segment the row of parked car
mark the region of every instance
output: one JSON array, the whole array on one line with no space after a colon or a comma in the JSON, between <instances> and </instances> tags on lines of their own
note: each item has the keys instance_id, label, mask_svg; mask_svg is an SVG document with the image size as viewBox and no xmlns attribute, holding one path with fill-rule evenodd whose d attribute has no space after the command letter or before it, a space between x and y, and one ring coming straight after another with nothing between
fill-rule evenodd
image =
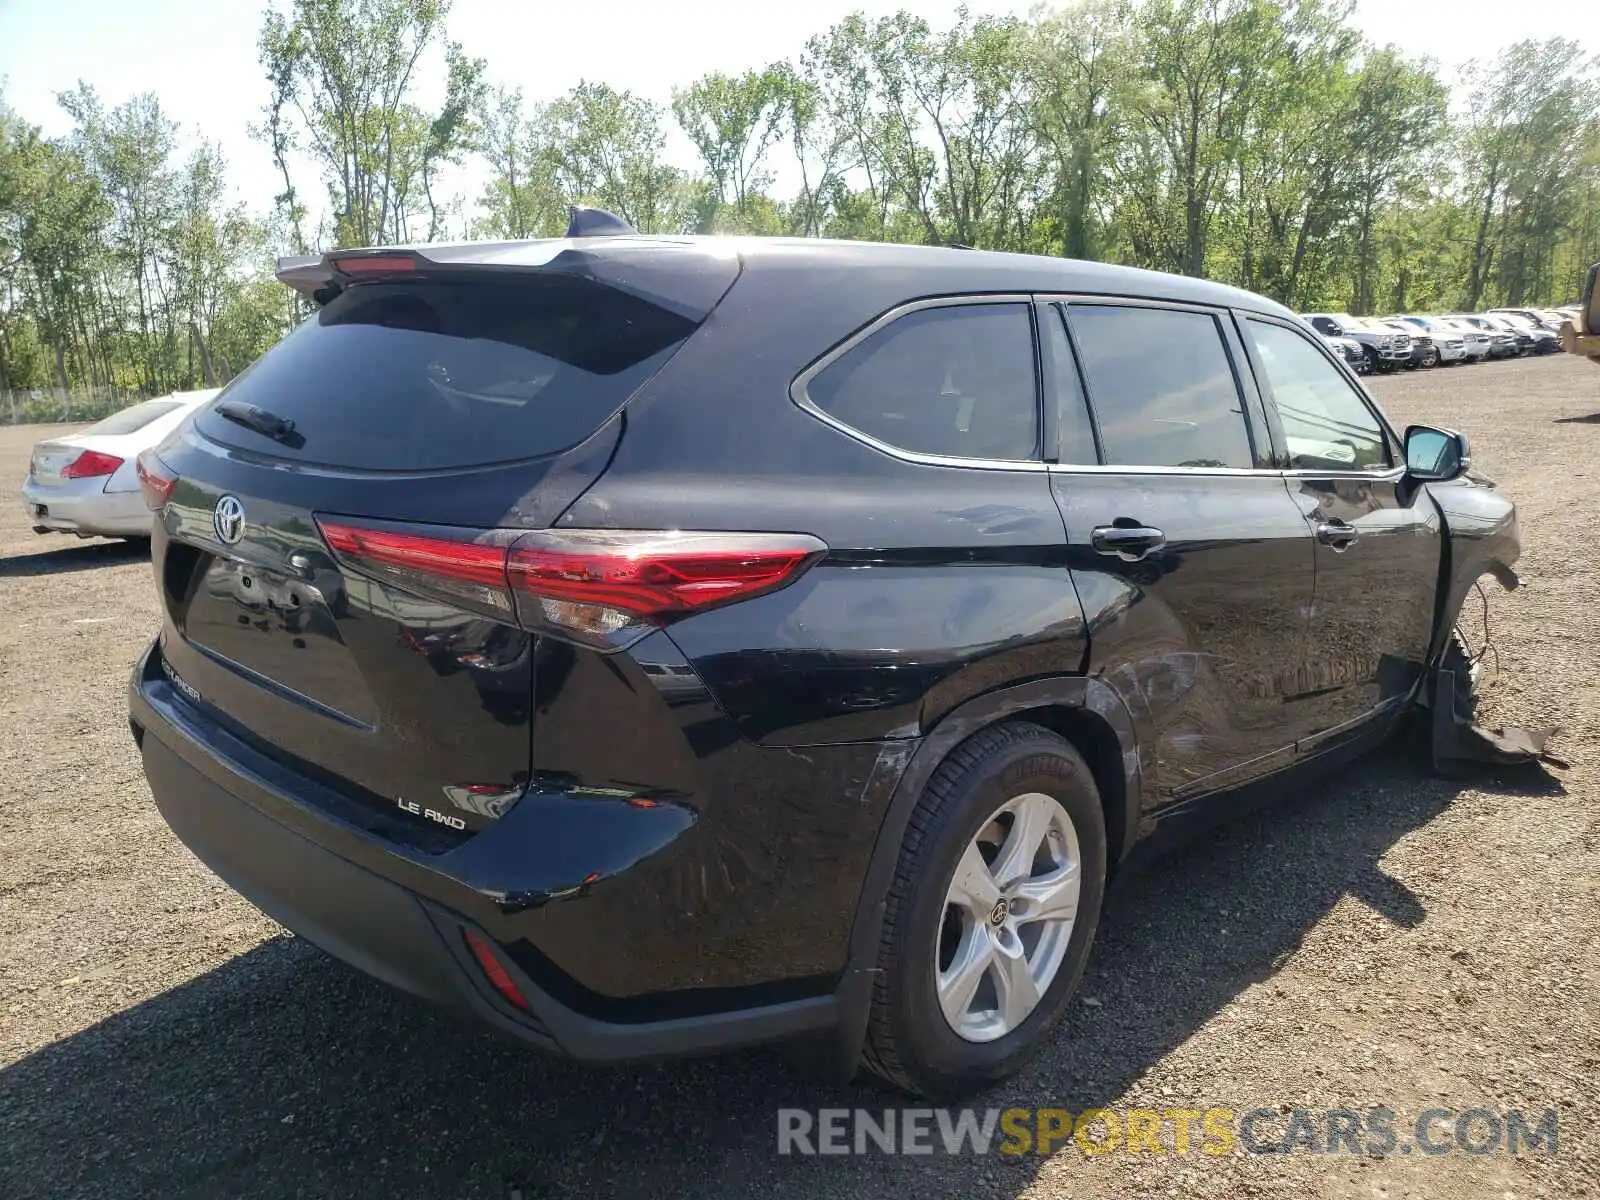
<instances>
[{"instance_id":1,"label":"row of parked car","mask_svg":"<svg viewBox=\"0 0 1600 1200\"><path fill-rule=\"evenodd\" d=\"M1559 309L1501 308L1477 314L1423 315L1417 314L1382 317L1356 317L1341 313L1305 313L1302 318L1312 325L1358 373L1427 367L1458 362L1480 362L1486 359L1554 353L1561 349L1561 324L1576 319L1574 310Z\"/></svg>"}]
</instances>

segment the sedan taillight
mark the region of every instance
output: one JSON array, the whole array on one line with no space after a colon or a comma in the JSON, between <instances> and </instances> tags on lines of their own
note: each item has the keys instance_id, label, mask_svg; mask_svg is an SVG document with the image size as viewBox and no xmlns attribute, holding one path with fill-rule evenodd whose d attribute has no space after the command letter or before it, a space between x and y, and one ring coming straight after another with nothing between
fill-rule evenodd
<instances>
[{"instance_id":1,"label":"sedan taillight","mask_svg":"<svg viewBox=\"0 0 1600 1200\"><path fill-rule=\"evenodd\" d=\"M98 478L112 475L123 465L124 459L116 456L91 450L86 450L70 463L61 469L60 476L64 479Z\"/></svg>"}]
</instances>

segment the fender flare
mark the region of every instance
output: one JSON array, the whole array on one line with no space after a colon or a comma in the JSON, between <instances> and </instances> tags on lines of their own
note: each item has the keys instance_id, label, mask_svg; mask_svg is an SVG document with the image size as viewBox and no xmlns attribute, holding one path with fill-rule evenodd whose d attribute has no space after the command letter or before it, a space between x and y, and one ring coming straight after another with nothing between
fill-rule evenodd
<instances>
[{"instance_id":1,"label":"fender flare","mask_svg":"<svg viewBox=\"0 0 1600 1200\"><path fill-rule=\"evenodd\" d=\"M1043 707L1070 707L1094 713L1109 724L1119 743L1124 786L1120 858L1125 858L1137 838L1143 791L1143 770L1135 724L1121 696L1108 683L1096 677L1060 676L1000 688L971 698L943 717L913 749L891 793L869 862L853 918L845 972L835 993L839 1003L839 1048L846 1077L854 1073L864 1044L886 904L908 820L932 774L956 746L988 725ZM905 752L884 748L885 756Z\"/></svg>"}]
</instances>

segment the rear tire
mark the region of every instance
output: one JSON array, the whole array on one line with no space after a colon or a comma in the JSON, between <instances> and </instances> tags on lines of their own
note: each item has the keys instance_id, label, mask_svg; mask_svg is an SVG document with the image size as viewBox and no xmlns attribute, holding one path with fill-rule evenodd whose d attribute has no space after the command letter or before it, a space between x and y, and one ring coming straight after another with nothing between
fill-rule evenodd
<instances>
[{"instance_id":1,"label":"rear tire","mask_svg":"<svg viewBox=\"0 0 1600 1200\"><path fill-rule=\"evenodd\" d=\"M1068 741L1038 725L1017 721L984 729L957 747L933 774L909 819L886 909L862 1064L898 1089L932 1099L956 1098L1013 1073L1033 1055L1060 1017L1081 977L1098 923L1106 878L1105 819L1093 774ZM978 925L971 915L997 896L987 924Z\"/></svg>"}]
</instances>

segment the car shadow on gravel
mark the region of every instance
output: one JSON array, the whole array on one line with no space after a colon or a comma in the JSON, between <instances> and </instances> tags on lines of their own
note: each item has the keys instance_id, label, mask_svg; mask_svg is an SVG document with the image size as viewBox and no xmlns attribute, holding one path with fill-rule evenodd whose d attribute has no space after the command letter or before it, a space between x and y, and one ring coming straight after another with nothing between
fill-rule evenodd
<instances>
[{"instance_id":1,"label":"car shadow on gravel","mask_svg":"<svg viewBox=\"0 0 1600 1200\"><path fill-rule=\"evenodd\" d=\"M0 1071L0 1193L9 1197L280 1195L471 1198L748 1196L787 1197L913 1195L1015 1197L1032 1181L1040 1159L966 1156L780 1157L776 1152L776 1109L899 1106L905 1102L864 1083L840 1083L794 1065L805 1053L759 1051L717 1059L591 1070L508 1045L354 973L293 938L277 938ZM1304 798L1227 825L1138 873L1111 897L1088 975L1057 1037L1025 1072L972 1102L978 1107L1088 1107L1112 1102L1247 986L1270 977L1339 899L1352 895L1398 926L1412 927L1426 915L1426 903L1384 872L1379 860L1396 841L1438 816L1466 784L1430 778L1410 751L1395 748L1304 792ZM1539 769L1471 779L1478 791L1549 794L1561 784ZM1193 1095L1169 1100L1202 1108L1219 1098Z\"/></svg>"},{"instance_id":2,"label":"car shadow on gravel","mask_svg":"<svg viewBox=\"0 0 1600 1200\"><path fill-rule=\"evenodd\" d=\"M26 577L61 574L142 560L149 561L150 547L148 540L80 542L60 549L28 554L0 557L0 577Z\"/></svg>"},{"instance_id":3,"label":"car shadow on gravel","mask_svg":"<svg viewBox=\"0 0 1600 1200\"><path fill-rule=\"evenodd\" d=\"M1552 423L1577 423L1600 424L1600 412L1585 415L1568 417L1554 418Z\"/></svg>"}]
</instances>

